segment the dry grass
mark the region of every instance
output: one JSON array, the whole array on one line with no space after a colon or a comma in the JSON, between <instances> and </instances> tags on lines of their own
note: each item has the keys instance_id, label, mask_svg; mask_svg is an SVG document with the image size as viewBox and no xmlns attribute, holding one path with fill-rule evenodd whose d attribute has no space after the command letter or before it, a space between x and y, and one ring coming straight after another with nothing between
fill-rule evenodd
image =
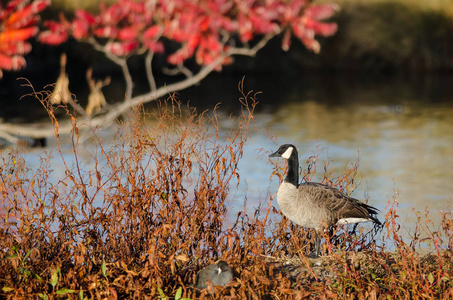
<instances>
[{"instance_id":1,"label":"dry grass","mask_svg":"<svg viewBox=\"0 0 453 300\"><path fill-rule=\"evenodd\" d=\"M311 232L293 225L270 205L266 215L259 215L259 207L253 216L241 211L231 227L225 230L222 225L228 209L226 199L241 179L238 168L256 103L253 94L241 92L242 111L231 122L231 129L226 136L220 136L221 117L214 111L199 112L170 98L162 103L150 114L137 109L120 127L114 141L108 144L94 134L95 146L89 149L79 142L79 126L73 118L74 125L71 164L60 145L56 151L65 170L63 178L53 179L49 155L44 155L37 173L30 172L25 163L23 152L3 149L0 153L0 189L4 211L0 223L0 298L10 299L27 298L58 299L155 299L167 295L172 299L180 291L184 297L197 298L249 299L356 298L451 298L453 269L451 252L453 227L451 213L443 214L442 228L435 232L427 219L421 219L413 240L407 243L402 239L394 201L384 213L386 222L382 233L354 228L351 232L333 228L326 236L325 250L329 255L317 260L310 260L305 256L312 248ZM235 272L235 278L226 288L217 290L215 296L189 288L199 268L218 259L226 260ZM315 171L324 170L324 181L347 191L353 191L358 164L347 167L339 177L333 178L328 162L322 162L314 155L304 176L308 180ZM432 242L434 252L423 256L416 251L420 243ZM58 125L45 94L38 94L54 123L58 136ZM154 126L144 126L144 118L155 119ZM423 229L429 238L421 242L417 237ZM91 163L82 163L81 155L91 157ZM275 174L282 174L281 165L274 164ZM389 244L394 248L392 252L387 251Z\"/></svg>"}]
</instances>

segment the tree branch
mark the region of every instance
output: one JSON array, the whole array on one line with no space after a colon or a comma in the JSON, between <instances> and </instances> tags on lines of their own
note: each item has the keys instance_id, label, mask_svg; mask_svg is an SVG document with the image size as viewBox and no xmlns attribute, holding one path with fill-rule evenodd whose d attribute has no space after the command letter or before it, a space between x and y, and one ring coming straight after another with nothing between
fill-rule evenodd
<instances>
[{"instance_id":1,"label":"tree branch","mask_svg":"<svg viewBox=\"0 0 453 300\"><path fill-rule=\"evenodd\" d=\"M175 75L182 74L186 76L187 77L192 77L193 75L192 71L185 67L181 64L182 65L179 65L175 68L174 69L170 69L165 67L163 69L164 74L175 76Z\"/></svg>"},{"instance_id":2,"label":"tree branch","mask_svg":"<svg viewBox=\"0 0 453 300\"><path fill-rule=\"evenodd\" d=\"M125 100L118 104L110 106L110 109L104 114L91 117L86 115L77 119L78 129L87 129L99 127L106 127L114 123L117 118L133 107L156 100L170 93L185 89L198 83L210 74L210 73L223 64L225 58L236 55L253 56L269 42L278 32L273 33L263 36L261 40L251 48L241 48L231 47L224 54L220 56L210 64L202 66L198 72L188 77L182 81L156 88L151 68L151 64L148 65L148 61L151 62L153 55L147 55L147 74L151 89L150 92L137 96L131 97L133 83L125 60L118 57L105 50L104 47L96 42L93 44L97 50L106 54L108 58L122 67L125 79L128 87ZM33 138L43 138L53 136L55 132L53 127L38 125L29 125L25 126L10 124L0 124L0 137L11 143L16 143L18 140L18 136L25 136ZM67 134L74 128L69 119L68 121L59 122L58 134Z\"/></svg>"},{"instance_id":3,"label":"tree branch","mask_svg":"<svg viewBox=\"0 0 453 300\"><path fill-rule=\"evenodd\" d=\"M110 59L113 62L121 67L126 84L126 99L130 99L132 96L133 89L134 85L130 72L127 65L127 58L121 58L113 54L105 49L105 46L101 45L94 37L91 37L86 41L90 44L95 48L95 50L99 51L105 54L109 60Z\"/></svg>"},{"instance_id":4,"label":"tree branch","mask_svg":"<svg viewBox=\"0 0 453 300\"><path fill-rule=\"evenodd\" d=\"M154 54L154 52L148 51L145 61L145 65L147 77L151 92L152 91L153 91L157 89L157 88L154 76L152 70L152 62Z\"/></svg>"},{"instance_id":5,"label":"tree branch","mask_svg":"<svg viewBox=\"0 0 453 300\"><path fill-rule=\"evenodd\" d=\"M281 32L281 30L279 30L275 32L270 34L265 35L256 45L251 48L246 47L242 48L231 47L228 51L227 53L229 56L240 55L247 56L251 56L251 57L255 56L257 52L263 48L269 41Z\"/></svg>"}]
</instances>

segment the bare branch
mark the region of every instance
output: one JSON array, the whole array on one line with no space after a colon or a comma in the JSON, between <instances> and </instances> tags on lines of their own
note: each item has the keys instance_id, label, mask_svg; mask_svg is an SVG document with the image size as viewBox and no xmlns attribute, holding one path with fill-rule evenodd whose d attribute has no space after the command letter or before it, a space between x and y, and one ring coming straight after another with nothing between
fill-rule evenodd
<instances>
[{"instance_id":1,"label":"bare branch","mask_svg":"<svg viewBox=\"0 0 453 300\"><path fill-rule=\"evenodd\" d=\"M6 123L0 123L0 137L11 143L17 143L20 136L33 138L37 139L45 137L52 137L55 133L54 128L47 123L38 123L23 125L14 124ZM72 130L72 126L69 121L60 123L59 130L63 133L68 133Z\"/></svg>"},{"instance_id":2,"label":"bare branch","mask_svg":"<svg viewBox=\"0 0 453 300\"><path fill-rule=\"evenodd\" d=\"M154 54L154 52L148 51L145 61L145 65L147 77L151 92L152 91L153 91L157 89L157 88L154 76L152 70L152 62Z\"/></svg>"},{"instance_id":3,"label":"bare branch","mask_svg":"<svg viewBox=\"0 0 453 300\"><path fill-rule=\"evenodd\" d=\"M263 48L270 40L281 32L280 30L273 33L265 35L263 37L256 45L251 48L246 47L242 48L231 47L228 51L227 54L231 56L236 55L251 56L251 57L255 56L257 52Z\"/></svg>"},{"instance_id":4,"label":"bare branch","mask_svg":"<svg viewBox=\"0 0 453 300\"><path fill-rule=\"evenodd\" d=\"M193 72L191 71L182 64L181 64L176 67L177 68L171 69L165 67L164 66L163 71L165 74L174 76L179 74L183 74L187 77L191 77L193 76Z\"/></svg>"},{"instance_id":5,"label":"bare branch","mask_svg":"<svg viewBox=\"0 0 453 300\"><path fill-rule=\"evenodd\" d=\"M130 109L141 104L153 101L173 92L182 90L197 84L224 63L225 58L236 55L253 56L269 42L269 40L276 36L279 32L275 32L264 36L260 41L251 48L240 48L232 47L224 54L220 56L209 65L202 66L198 72L193 74L186 67L178 68L179 71L185 70L187 78L178 82L157 88L152 73L151 67L152 55L147 55L147 75L151 88L150 92L134 97L128 97L132 92L133 83L125 60L118 57L105 50L103 46L94 41L93 44L97 50L105 53L107 57L122 67L127 83L128 89L125 100L119 104L110 106L108 111L104 114L91 117L85 115L78 120L78 124L82 124L84 129L100 127L104 128L114 123L118 117L122 115ZM23 126L10 124L0 124L1 138L13 143L17 142L17 136L21 135L36 138L40 138L52 136L54 132L53 128L39 128L34 125ZM59 129L59 134L65 134L70 133L73 127L70 121L66 122L62 122Z\"/></svg>"},{"instance_id":6,"label":"bare branch","mask_svg":"<svg viewBox=\"0 0 453 300\"><path fill-rule=\"evenodd\" d=\"M115 55L105 49L105 46L101 45L94 37L91 37L86 41L90 44L95 48L95 50L99 51L105 54L109 60L110 60L121 67L126 84L126 99L130 99L132 97L132 93L134 85L130 72L127 65L127 58L122 58Z\"/></svg>"}]
</instances>

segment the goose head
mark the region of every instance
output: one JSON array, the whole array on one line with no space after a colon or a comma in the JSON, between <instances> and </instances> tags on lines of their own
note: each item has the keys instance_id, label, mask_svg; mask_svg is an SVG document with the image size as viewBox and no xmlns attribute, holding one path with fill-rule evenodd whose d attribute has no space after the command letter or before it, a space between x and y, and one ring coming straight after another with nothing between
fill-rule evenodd
<instances>
[{"instance_id":1,"label":"goose head","mask_svg":"<svg viewBox=\"0 0 453 300\"><path fill-rule=\"evenodd\" d=\"M287 159L288 159L293 156L294 158L294 155L297 159L297 151L295 146L291 144L283 144L285 145L281 145L278 150L274 153L269 155L269 157L281 157Z\"/></svg>"},{"instance_id":2,"label":"goose head","mask_svg":"<svg viewBox=\"0 0 453 300\"><path fill-rule=\"evenodd\" d=\"M285 178L285 182L287 182L297 186L299 185L298 180L299 182L299 165L298 154L297 150L295 146L291 144L285 144L280 146L278 150L274 153L269 155L269 157L281 157L287 160L288 164L287 174Z\"/></svg>"}]
</instances>

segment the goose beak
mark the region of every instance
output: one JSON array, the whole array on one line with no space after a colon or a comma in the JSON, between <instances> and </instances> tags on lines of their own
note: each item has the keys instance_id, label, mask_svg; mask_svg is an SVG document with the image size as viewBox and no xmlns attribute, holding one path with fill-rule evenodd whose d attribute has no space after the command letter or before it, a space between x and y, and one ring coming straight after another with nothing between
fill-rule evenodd
<instances>
[{"instance_id":1,"label":"goose beak","mask_svg":"<svg viewBox=\"0 0 453 300\"><path fill-rule=\"evenodd\" d=\"M269 155L269 157L280 157L280 155L278 153L278 151L274 153Z\"/></svg>"}]
</instances>

